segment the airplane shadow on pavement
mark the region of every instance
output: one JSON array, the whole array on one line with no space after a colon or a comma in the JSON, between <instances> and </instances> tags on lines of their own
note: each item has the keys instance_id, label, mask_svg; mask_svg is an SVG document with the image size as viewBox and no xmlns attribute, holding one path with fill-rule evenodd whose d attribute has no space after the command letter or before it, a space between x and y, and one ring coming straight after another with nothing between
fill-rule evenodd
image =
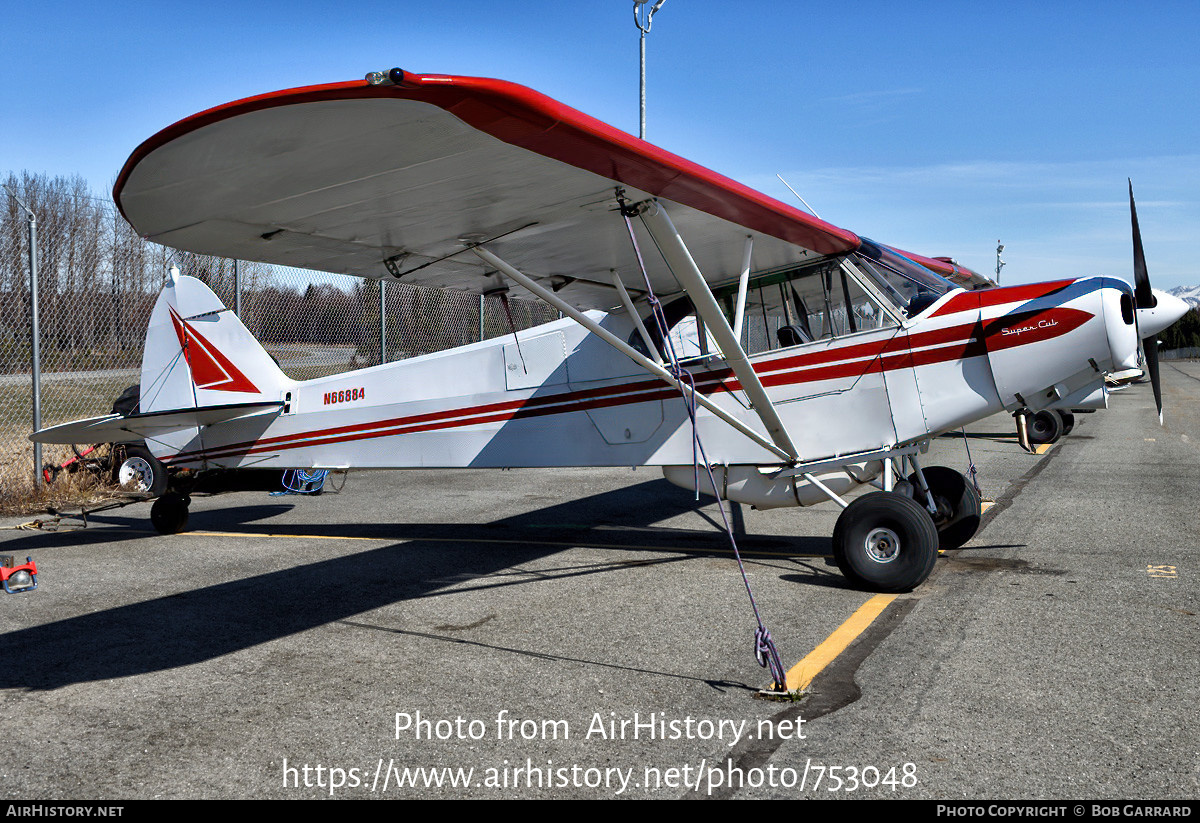
<instances>
[{"instance_id":1,"label":"airplane shadow on pavement","mask_svg":"<svg viewBox=\"0 0 1200 823\"><path fill-rule=\"evenodd\" d=\"M651 527L655 523L696 508L691 494L658 480L575 500L483 524L280 524L267 521L292 507L278 504L233 507L193 513L188 531L236 531L246 534L347 536L401 541L354 553L85 614L1 635L8 663L0 670L0 689L50 690L74 683L124 677L190 665L407 600L430 596L452 583L460 593L464 582L478 580L481 588L529 584L530 578L496 577L497 572L554 554L572 546L603 545L630 551L679 552L676 556L652 562L677 562L729 551L724 532ZM809 572L786 579L826 585L845 585L839 574L820 559L802 556L829 552L829 536L788 538L742 534L738 542L743 551L798 555L788 572ZM106 543L129 541L127 529L99 528L51 535L41 534L5 543L5 553L52 552L54 547L89 542L101 551ZM554 572L566 576L602 574L629 568L626 561L577 565ZM145 520L119 517L91 517L108 525L145 529Z\"/></svg>"}]
</instances>

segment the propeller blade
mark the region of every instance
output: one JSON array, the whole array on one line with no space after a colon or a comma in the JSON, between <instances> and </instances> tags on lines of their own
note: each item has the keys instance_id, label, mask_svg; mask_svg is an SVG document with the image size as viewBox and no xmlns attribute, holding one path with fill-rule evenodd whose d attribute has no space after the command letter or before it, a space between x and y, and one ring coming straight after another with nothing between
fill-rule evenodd
<instances>
[{"instance_id":1,"label":"propeller blade","mask_svg":"<svg viewBox=\"0 0 1200 823\"><path fill-rule=\"evenodd\" d=\"M1136 209L1131 178L1129 180L1129 190L1133 245L1134 266L1135 302L1137 309L1151 309L1158 305L1158 301L1150 285ZM1146 366L1150 377L1160 424L1163 425L1163 418L1158 350L1157 331L1142 340Z\"/></svg>"},{"instance_id":2,"label":"propeller blade","mask_svg":"<svg viewBox=\"0 0 1200 823\"><path fill-rule=\"evenodd\" d=\"M1130 209L1131 213L1133 243L1135 299L1137 308L1152 308L1157 304L1157 300L1150 285L1137 216L1131 179L1129 183Z\"/></svg>"},{"instance_id":3,"label":"propeller blade","mask_svg":"<svg viewBox=\"0 0 1200 823\"><path fill-rule=\"evenodd\" d=\"M1163 411L1159 370L1158 349L1157 335L1142 339L1147 369L1149 373L1160 424L1163 425Z\"/></svg>"}]
</instances>

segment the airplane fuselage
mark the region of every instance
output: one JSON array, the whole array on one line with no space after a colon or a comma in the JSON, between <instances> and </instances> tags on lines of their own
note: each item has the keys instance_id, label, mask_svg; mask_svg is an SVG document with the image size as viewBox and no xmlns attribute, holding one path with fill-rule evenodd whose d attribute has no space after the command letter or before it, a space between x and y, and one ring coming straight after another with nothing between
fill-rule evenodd
<instances>
[{"instance_id":1,"label":"airplane fuselage","mask_svg":"<svg viewBox=\"0 0 1200 823\"><path fill-rule=\"evenodd\" d=\"M408 468L692 465L692 431L682 396L573 321L565 319L509 335L421 357L281 386L284 410L173 433L150 447L165 464L182 467L372 469ZM1090 279L971 292L951 291L907 323L819 340L751 356L753 366L788 429L804 462L828 460L910 444L1008 408L1074 403L1099 390L1105 373L1136 359L1136 332L1121 319L1121 300L1130 288L1119 280ZM716 355L684 360L700 391L746 425L762 429L735 376ZM779 465L779 458L702 409L697 424L711 462L729 465ZM589 314L622 339L636 334L627 314Z\"/></svg>"}]
</instances>

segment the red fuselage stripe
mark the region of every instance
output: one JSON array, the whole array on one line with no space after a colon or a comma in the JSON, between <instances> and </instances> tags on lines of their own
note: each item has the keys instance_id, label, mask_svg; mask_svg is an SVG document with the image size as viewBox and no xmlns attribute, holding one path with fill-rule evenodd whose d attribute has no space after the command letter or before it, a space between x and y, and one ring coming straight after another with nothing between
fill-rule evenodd
<instances>
[{"instance_id":1,"label":"red fuselage stripe","mask_svg":"<svg viewBox=\"0 0 1200 823\"><path fill-rule=\"evenodd\" d=\"M216 459L420 432L468 426L668 399L679 393L655 378L617 385L427 413L285 435L181 453L165 462L185 462L203 458ZM949 328L905 335L813 353L777 358L754 365L765 387L773 387L853 377L986 354L983 341L969 337L978 324L972 323ZM704 394L738 390L742 387L727 368L696 375L697 388Z\"/></svg>"}]
</instances>

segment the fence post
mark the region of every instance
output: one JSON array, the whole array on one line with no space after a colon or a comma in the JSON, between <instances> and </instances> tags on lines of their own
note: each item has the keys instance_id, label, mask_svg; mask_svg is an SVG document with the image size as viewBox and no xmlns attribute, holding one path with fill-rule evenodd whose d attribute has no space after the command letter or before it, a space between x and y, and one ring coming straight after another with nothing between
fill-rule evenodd
<instances>
[{"instance_id":1,"label":"fence post","mask_svg":"<svg viewBox=\"0 0 1200 823\"><path fill-rule=\"evenodd\" d=\"M380 322L379 330L380 350L380 365L387 363L386 324L386 282L381 279L377 281L379 285L379 310Z\"/></svg>"},{"instance_id":2,"label":"fence post","mask_svg":"<svg viewBox=\"0 0 1200 823\"><path fill-rule=\"evenodd\" d=\"M31 281L30 304L32 347L31 351L32 371L32 415L33 431L41 430L40 390L41 374L38 287L36 218L34 213L29 209L29 260ZM34 443L34 469L35 485L40 486L44 483L41 472L42 454L42 443Z\"/></svg>"},{"instance_id":3,"label":"fence post","mask_svg":"<svg viewBox=\"0 0 1200 823\"><path fill-rule=\"evenodd\" d=\"M234 308L235 316L241 319L242 315L240 274L239 261L234 258L233 263L234 289Z\"/></svg>"},{"instance_id":4,"label":"fence post","mask_svg":"<svg viewBox=\"0 0 1200 823\"><path fill-rule=\"evenodd\" d=\"M4 187L28 215L28 255L30 271L30 311L32 384L31 389L33 431L41 430L40 393L41 372L38 292L36 216L32 209L21 200L10 187ZM37 487L44 483L41 473L42 451L41 443L34 443L34 480Z\"/></svg>"}]
</instances>

